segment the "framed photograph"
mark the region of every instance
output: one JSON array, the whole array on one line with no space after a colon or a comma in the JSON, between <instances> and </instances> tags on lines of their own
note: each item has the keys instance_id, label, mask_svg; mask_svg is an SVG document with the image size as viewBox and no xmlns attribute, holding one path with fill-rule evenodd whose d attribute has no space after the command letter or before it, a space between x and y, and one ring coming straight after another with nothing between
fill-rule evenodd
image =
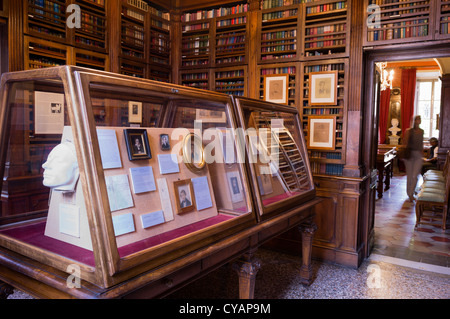
<instances>
[{"instance_id":1,"label":"framed photograph","mask_svg":"<svg viewBox=\"0 0 450 319\"><path fill-rule=\"evenodd\" d=\"M312 149L333 150L335 149L335 142L336 120L336 116L318 116L314 117L312 116L308 118L308 126L309 130L308 133L307 144L308 148Z\"/></svg>"},{"instance_id":2,"label":"framed photograph","mask_svg":"<svg viewBox=\"0 0 450 319\"><path fill-rule=\"evenodd\" d=\"M264 100L267 101L280 104L288 104L288 74L278 74L274 75L268 75L264 76Z\"/></svg>"},{"instance_id":3,"label":"framed photograph","mask_svg":"<svg viewBox=\"0 0 450 319\"><path fill-rule=\"evenodd\" d=\"M177 209L178 214L182 214L194 210L196 205L195 200L193 186L192 182L189 178L184 180L176 181L174 183L174 190L175 198Z\"/></svg>"},{"instance_id":4,"label":"framed photograph","mask_svg":"<svg viewBox=\"0 0 450 319\"><path fill-rule=\"evenodd\" d=\"M160 146L161 150L166 151L167 151L171 149L170 143L170 139L168 134L160 134Z\"/></svg>"},{"instance_id":5,"label":"framed photograph","mask_svg":"<svg viewBox=\"0 0 450 319\"><path fill-rule=\"evenodd\" d=\"M124 129L124 135L126 143L128 155L130 161L146 159L151 159L152 157L148 139L147 132L145 129Z\"/></svg>"},{"instance_id":6,"label":"framed photograph","mask_svg":"<svg viewBox=\"0 0 450 319\"><path fill-rule=\"evenodd\" d=\"M142 102L138 102L130 101L128 103L128 119L129 123L142 123Z\"/></svg>"},{"instance_id":7,"label":"framed photograph","mask_svg":"<svg viewBox=\"0 0 450 319\"><path fill-rule=\"evenodd\" d=\"M226 173L229 189L229 191L232 203L235 203L240 202L244 200L244 192L242 187L242 183L240 177L240 175L238 171L230 171Z\"/></svg>"},{"instance_id":8,"label":"framed photograph","mask_svg":"<svg viewBox=\"0 0 450 319\"><path fill-rule=\"evenodd\" d=\"M337 105L337 85L338 71L328 71L326 72L313 72L309 73L310 92L309 93L309 105Z\"/></svg>"}]
</instances>

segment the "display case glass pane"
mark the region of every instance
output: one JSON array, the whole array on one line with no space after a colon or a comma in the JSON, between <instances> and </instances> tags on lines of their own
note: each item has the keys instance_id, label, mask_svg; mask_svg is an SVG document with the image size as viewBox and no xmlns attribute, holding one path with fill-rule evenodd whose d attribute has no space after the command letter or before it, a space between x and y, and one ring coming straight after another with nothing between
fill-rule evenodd
<instances>
[{"instance_id":1,"label":"display case glass pane","mask_svg":"<svg viewBox=\"0 0 450 319\"><path fill-rule=\"evenodd\" d=\"M247 160L252 172L254 188L258 198L261 214L276 211L291 204L294 199L300 204L302 198L309 199L314 190L308 161L305 151L305 145L303 135L299 128L299 121L296 109L281 105L278 110L271 104L262 102L258 104L252 101L244 99L238 99L239 114L244 136L247 141Z\"/></svg>"}]
</instances>

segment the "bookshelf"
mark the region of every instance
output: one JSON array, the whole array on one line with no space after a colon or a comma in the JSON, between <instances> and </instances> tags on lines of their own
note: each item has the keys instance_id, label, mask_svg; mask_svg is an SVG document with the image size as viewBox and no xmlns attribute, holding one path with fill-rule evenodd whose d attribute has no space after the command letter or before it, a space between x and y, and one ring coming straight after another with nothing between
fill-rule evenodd
<instances>
[{"instance_id":1,"label":"bookshelf","mask_svg":"<svg viewBox=\"0 0 450 319\"><path fill-rule=\"evenodd\" d=\"M148 78L154 80L166 82L170 82L171 78L171 36L170 13L155 7L149 6L150 23L149 34L150 39L149 48L149 59L148 61L149 65Z\"/></svg>"},{"instance_id":2,"label":"bookshelf","mask_svg":"<svg viewBox=\"0 0 450 319\"><path fill-rule=\"evenodd\" d=\"M316 59L343 57L349 56L348 51L350 37L350 1L334 0L332 1L318 1L306 3L303 12L303 30L304 34L303 43L303 55L307 60Z\"/></svg>"},{"instance_id":3,"label":"bookshelf","mask_svg":"<svg viewBox=\"0 0 450 319\"><path fill-rule=\"evenodd\" d=\"M123 0L121 10L121 57L127 59L138 61L144 63L146 62L146 54L145 50L146 36L145 26L146 16L146 11L144 11L137 6L130 4L125 0Z\"/></svg>"},{"instance_id":4,"label":"bookshelf","mask_svg":"<svg viewBox=\"0 0 450 319\"><path fill-rule=\"evenodd\" d=\"M186 14L182 16L182 35L181 62L181 68L201 68L210 67L211 63L210 58L210 39L214 38L210 33L212 29L211 26L212 19L202 19L197 20L196 16L192 14ZM206 16L203 13L200 17Z\"/></svg>"},{"instance_id":5,"label":"bookshelf","mask_svg":"<svg viewBox=\"0 0 450 319\"><path fill-rule=\"evenodd\" d=\"M70 58L72 55L71 48L66 46L62 44L35 38L27 36L25 36L24 39L25 62L24 64L26 70L43 68L56 66L70 64Z\"/></svg>"},{"instance_id":6,"label":"bookshelf","mask_svg":"<svg viewBox=\"0 0 450 319\"><path fill-rule=\"evenodd\" d=\"M257 73L260 79L259 82L259 89L260 99L264 100L264 84L265 76L278 75L288 75L287 86L288 84L288 91L287 95L288 105L296 107L298 104L298 98L299 86L298 88L299 71L300 63L287 63L283 64L279 63L280 64L266 64L258 65L257 69Z\"/></svg>"},{"instance_id":7,"label":"bookshelf","mask_svg":"<svg viewBox=\"0 0 450 319\"><path fill-rule=\"evenodd\" d=\"M299 42L301 30L301 8L297 4L278 7L273 7L266 5L269 1L262 2L263 9L258 12L258 30L259 48L257 49L259 53L258 63L272 63L275 61L294 61L299 59L299 52L300 46Z\"/></svg>"},{"instance_id":8,"label":"bookshelf","mask_svg":"<svg viewBox=\"0 0 450 319\"><path fill-rule=\"evenodd\" d=\"M214 63L216 67L235 65L246 64L247 62L248 50L246 43L248 36L248 18L247 14L248 8L248 4L241 4L228 8L221 8L216 10L215 25L215 52Z\"/></svg>"},{"instance_id":9,"label":"bookshelf","mask_svg":"<svg viewBox=\"0 0 450 319\"><path fill-rule=\"evenodd\" d=\"M346 159L345 149L346 133L346 123L348 87L348 59L334 59L318 61L303 62L301 66L301 83L302 87L300 91L300 115L305 138L308 139L310 135L308 124L308 119L317 116L330 116L335 117L336 122L334 150L325 150L308 148L308 153L313 173L315 174L338 175L342 175L343 169ZM334 105L325 104L321 105L312 104L309 99L310 91L310 74L316 72L325 72L328 71L337 71L337 103Z\"/></svg>"},{"instance_id":10,"label":"bookshelf","mask_svg":"<svg viewBox=\"0 0 450 319\"><path fill-rule=\"evenodd\" d=\"M107 47L107 39L106 32L107 23L104 0L80 0L76 3L80 6L81 12L81 28L74 28L74 45L77 47L106 53Z\"/></svg>"},{"instance_id":11,"label":"bookshelf","mask_svg":"<svg viewBox=\"0 0 450 319\"><path fill-rule=\"evenodd\" d=\"M429 0L415 1L410 0L406 1L398 0L365 0L365 5L378 5L380 9L380 22L379 26L368 27L365 23L364 27L366 31L364 41L364 45L381 45L397 43L402 43L418 41L431 40L434 36L433 32L434 26L433 22L434 16L432 13L433 1ZM366 18L369 18L370 13L366 13Z\"/></svg>"},{"instance_id":12,"label":"bookshelf","mask_svg":"<svg viewBox=\"0 0 450 319\"><path fill-rule=\"evenodd\" d=\"M24 24L25 33L29 35L50 40L61 43L66 43L68 40L66 26L66 1L50 0L23 0L25 11L25 26Z\"/></svg>"},{"instance_id":13,"label":"bookshelf","mask_svg":"<svg viewBox=\"0 0 450 319\"><path fill-rule=\"evenodd\" d=\"M125 59L126 58L121 58L119 59L120 67L120 73L126 75L141 78L147 78L147 64L138 61Z\"/></svg>"},{"instance_id":14,"label":"bookshelf","mask_svg":"<svg viewBox=\"0 0 450 319\"><path fill-rule=\"evenodd\" d=\"M214 70L214 91L231 95L240 96L248 96L247 83L248 83L247 78L247 66L243 65L243 66L230 67L226 68L218 68Z\"/></svg>"},{"instance_id":15,"label":"bookshelf","mask_svg":"<svg viewBox=\"0 0 450 319\"><path fill-rule=\"evenodd\" d=\"M109 56L98 52L75 48L74 51L74 64L77 66L86 67L95 69L100 70L109 71Z\"/></svg>"},{"instance_id":16,"label":"bookshelf","mask_svg":"<svg viewBox=\"0 0 450 319\"><path fill-rule=\"evenodd\" d=\"M212 79L212 69L205 68L207 69L202 69L184 70L180 72L180 84L186 86L207 90L211 90L211 84L210 79Z\"/></svg>"},{"instance_id":17,"label":"bookshelf","mask_svg":"<svg viewBox=\"0 0 450 319\"><path fill-rule=\"evenodd\" d=\"M438 31L435 36L438 39L446 39L450 38L450 0L437 0L437 7L436 14L437 12L436 25L436 30L439 30Z\"/></svg>"}]
</instances>

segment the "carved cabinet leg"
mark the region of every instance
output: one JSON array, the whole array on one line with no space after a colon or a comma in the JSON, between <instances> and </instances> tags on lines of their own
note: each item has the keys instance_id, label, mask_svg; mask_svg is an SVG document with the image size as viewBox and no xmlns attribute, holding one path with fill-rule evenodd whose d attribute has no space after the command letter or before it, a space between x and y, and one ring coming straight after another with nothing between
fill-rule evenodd
<instances>
[{"instance_id":1,"label":"carved cabinet leg","mask_svg":"<svg viewBox=\"0 0 450 319\"><path fill-rule=\"evenodd\" d=\"M14 290L13 287L8 284L1 281L0 282L0 299L7 299L9 295L13 294Z\"/></svg>"},{"instance_id":2,"label":"carved cabinet leg","mask_svg":"<svg viewBox=\"0 0 450 319\"><path fill-rule=\"evenodd\" d=\"M309 286L312 282L312 267L311 263L312 247L312 243L314 234L318 227L313 223L308 224L304 224L300 226L300 229L302 237L302 265L300 269L300 275L301 283Z\"/></svg>"},{"instance_id":3,"label":"carved cabinet leg","mask_svg":"<svg viewBox=\"0 0 450 319\"><path fill-rule=\"evenodd\" d=\"M260 267L260 261L254 257L253 252L245 255L233 264L233 269L238 272L239 280L239 299L254 299L254 292L256 275Z\"/></svg>"}]
</instances>

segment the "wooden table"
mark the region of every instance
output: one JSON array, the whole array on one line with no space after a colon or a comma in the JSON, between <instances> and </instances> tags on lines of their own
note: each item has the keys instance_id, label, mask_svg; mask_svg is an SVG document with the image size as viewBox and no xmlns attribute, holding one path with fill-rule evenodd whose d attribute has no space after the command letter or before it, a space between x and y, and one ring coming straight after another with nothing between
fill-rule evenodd
<instances>
[{"instance_id":1,"label":"wooden table","mask_svg":"<svg viewBox=\"0 0 450 319\"><path fill-rule=\"evenodd\" d=\"M313 221L315 214L315 207L323 200L317 197L277 216L259 223L224 239L157 268L148 270L136 277L109 288L102 288L82 280L79 288L68 287L67 282L68 274L4 248L0 247L0 297L6 298L12 291L12 287L20 289L37 298L76 298L85 299L138 298L156 298L163 297L218 268L223 265L232 262L239 279L239 295L241 299L252 299L254 295L254 289L256 281L256 275L260 266L260 261L255 258L254 254L259 246L289 230L298 226L302 235L302 264L298 273L301 282L306 285L310 285L312 281L311 253L313 236L317 228Z\"/></svg>"},{"instance_id":2,"label":"wooden table","mask_svg":"<svg viewBox=\"0 0 450 319\"><path fill-rule=\"evenodd\" d=\"M383 198L383 191L387 190L390 188L390 180L393 175L393 162L396 157L396 147L392 147L387 148L379 145L377 154L376 167L378 171L378 184L377 188L378 198ZM385 186L383 190L383 181Z\"/></svg>"}]
</instances>

